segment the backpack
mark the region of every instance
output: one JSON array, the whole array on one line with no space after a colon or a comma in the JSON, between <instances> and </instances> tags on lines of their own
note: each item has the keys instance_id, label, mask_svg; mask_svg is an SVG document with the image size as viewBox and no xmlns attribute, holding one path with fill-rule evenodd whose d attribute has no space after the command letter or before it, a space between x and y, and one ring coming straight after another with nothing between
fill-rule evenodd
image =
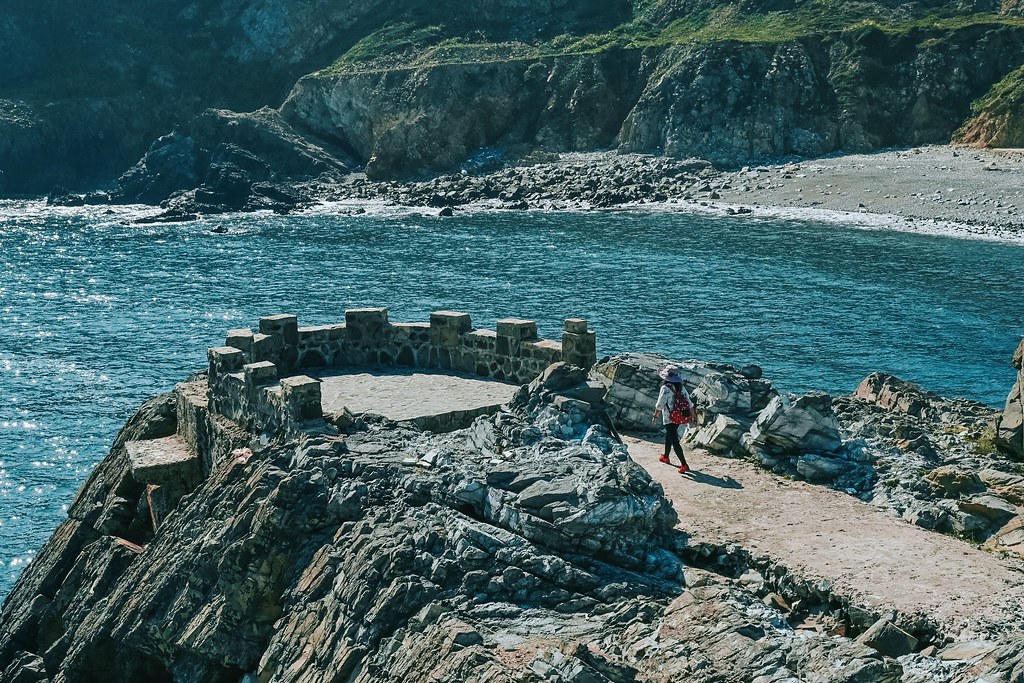
<instances>
[{"instance_id":1,"label":"backpack","mask_svg":"<svg viewBox=\"0 0 1024 683\"><path fill-rule=\"evenodd\" d=\"M683 390L675 393L673 402L669 417L671 423L676 425L689 423L691 414L691 404Z\"/></svg>"}]
</instances>

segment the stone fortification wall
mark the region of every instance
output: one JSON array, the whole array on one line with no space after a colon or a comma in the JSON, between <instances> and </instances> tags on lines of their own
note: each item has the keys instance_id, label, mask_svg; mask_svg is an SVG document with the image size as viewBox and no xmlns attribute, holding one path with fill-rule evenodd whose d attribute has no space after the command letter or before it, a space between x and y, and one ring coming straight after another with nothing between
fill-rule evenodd
<instances>
[{"instance_id":1,"label":"stone fortification wall","mask_svg":"<svg viewBox=\"0 0 1024 683\"><path fill-rule=\"evenodd\" d=\"M296 315L277 315L260 318L258 333L246 328L228 331L225 346L209 349L210 409L255 431L288 432L300 421L322 417L319 381L301 373L302 369L380 365L445 370L476 375L513 384L525 384L541 374L550 364L560 361L589 369L596 361L596 338L584 319L566 319L561 342L538 338L536 321L510 318L497 321L496 330L474 330L469 313L445 311L432 312L427 323L391 323L386 308L347 309L344 323L311 327L299 327Z\"/></svg>"}]
</instances>

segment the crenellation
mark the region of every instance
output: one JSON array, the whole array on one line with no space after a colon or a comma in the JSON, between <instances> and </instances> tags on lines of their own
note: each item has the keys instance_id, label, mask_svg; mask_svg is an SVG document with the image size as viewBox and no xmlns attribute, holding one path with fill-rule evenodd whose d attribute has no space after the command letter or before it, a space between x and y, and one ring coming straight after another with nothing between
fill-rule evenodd
<instances>
[{"instance_id":1,"label":"crenellation","mask_svg":"<svg viewBox=\"0 0 1024 683\"><path fill-rule=\"evenodd\" d=\"M320 381L305 375L299 375L282 379L281 383L283 400L292 417L300 421L323 418Z\"/></svg>"},{"instance_id":2,"label":"crenellation","mask_svg":"<svg viewBox=\"0 0 1024 683\"><path fill-rule=\"evenodd\" d=\"M564 321L564 331L569 333L578 334L586 334L588 331L588 322L586 319L578 318L569 318Z\"/></svg>"},{"instance_id":3,"label":"crenellation","mask_svg":"<svg viewBox=\"0 0 1024 683\"><path fill-rule=\"evenodd\" d=\"M252 387L276 382L278 377L278 369L276 365L268 361L262 361L244 365L243 370L246 385Z\"/></svg>"},{"instance_id":4,"label":"crenellation","mask_svg":"<svg viewBox=\"0 0 1024 683\"><path fill-rule=\"evenodd\" d=\"M473 329L471 314L457 311L433 311L428 322L390 323L386 307L346 309L344 324L299 327L296 315L262 316L258 333L248 329L230 330L227 339L237 345L210 349L209 409L251 430L298 429L298 423L322 416L319 381L302 373L308 369L379 365L442 370L475 375L512 384L528 384L551 364L562 360L586 368L596 363L596 338L584 318L565 319L562 341L539 339L535 320L512 318L500 319L493 330Z\"/></svg>"},{"instance_id":5,"label":"crenellation","mask_svg":"<svg viewBox=\"0 0 1024 683\"><path fill-rule=\"evenodd\" d=\"M256 333L253 337L252 350L249 355L249 362L256 362L265 361L277 363L279 359L279 353L281 346L280 338L262 333Z\"/></svg>"},{"instance_id":6,"label":"crenellation","mask_svg":"<svg viewBox=\"0 0 1024 683\"><path fill-rule=\"evenodd\" d=\"M254 361L259 360L270 361L287 371L295 368L298 358L298 317L293 314L280 314L261 317L259 321L260 334L269 337L272 341L262 341L265 345L260 358L253 358Z\"/></svg>"},{"instance_id":7,"label":"crenellation","mask_svg":"<svg viewBox=\"0 0 1024 683\"><path fill-rule=\"evenodd\" d=\"M252 350L254 332L251 329L246 328L242 329L238 329L228 330L225 345L239 349L244 353L251 354Z\"/></svg>"},{"instance_id":8,"label":"crenellation","mask_svg":"<svg viewBox=\"0 0 1024 683\"><path fill-rule=\"evenodd\" d=\"M497 321L496 325L498 337L506 337L519 341L537 339L537 327L535 321L515 318L507 318Z\"/></svg>"},{"instance_id":9,"label":"crenellation","mask_svg":"<svg viewBox=\"0 0 1024 683\"><path fill-rule=\"evenodd\" d=\"M432 344L449 349L459 348L462 342L462 336L472 330L471 316L467 313L448 311L438 311L430 314L430 340Z\"/></svg>"},{"instance_id":10,"label":"crenellation","mask_svg":"<svg viewBox=\"0 0 1024 683\"><path fill-rule=\"evenodd\" d=\"M573 318L565 320L562 345L562 359L569 364L584 367L591 367L597 362L596 343L596 333L587 330L587 320L577 318Z\"/></svg>"}]
</instances>

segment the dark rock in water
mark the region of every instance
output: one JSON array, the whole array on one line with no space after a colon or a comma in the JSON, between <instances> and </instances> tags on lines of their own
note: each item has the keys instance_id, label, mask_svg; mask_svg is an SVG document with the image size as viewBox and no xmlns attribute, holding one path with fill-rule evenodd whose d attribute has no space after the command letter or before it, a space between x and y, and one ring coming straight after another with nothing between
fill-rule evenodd
<instances>
[{"instance_id":1,"label":"dark rock in water","mask_svg":"<svg viewBox=\"0 0 1024 683\"><path fill-rule=\"evenodd\" d=\"M762 368L759 365L751 364L741 367L738 371L741 375L747 378L756 380L762 378L763 372Z\"/></svg>"},{"instance_id":2,"label":"dark rock in water","mask_svg":"<svg viewBox=\"0 0 1024 683\"><path fill-rule=\"evenodd\" d=\"M450 206L446 206L439 211L438 215L444 217L450 217L454 215L454 209Z\"/></svg>"},{"instance_id":3,"label":"dark rock in water","mask_svg":"<svg viewBox=\"0 0 1024 683\"><path fill-rule=\"evenodd\" d=\"M160 214L152 216L141 217L131 221L136 224L152 224L163 223L186 222L194 221L200 218L199 214L192 212L170 208Z\"/></svg>"},{"instance_id":4,"label":"dark rock in water","mask_svg":"<svg viewBox=\"0 0 1024 683\"><path fill-rule=\"evenodd\" d=\"M122 203L166 204L182 212L214 213L231 211L265 209L287 212L303 201L295 193L281 188L282 183L309 179L325 174L339 174L349 171L343 160L321 143L311 141L282 121L276 111L266 110L245 114L210 110L197 117L186 127L158 139L142 159L119 179L115 199Z\"/></svg>"},{"instance_id":5,"label":"dark rock in water","mask_svg":"<svg viewBox=\"0 0 1024 683\"><path fill-rule=\"evenodd\" d=\"M211 233L218 234L223 234L228 232L228 229L222 225L218 225L210 230Z\"/></svg>"},{"instance_id":6,"label":"dark rock in water","mask_svg":"<svg viewBox=\"0 0 1024 683\"><path fill-rule=\"evenodd\" d=\"M63 187L57 186L52 189L48 194L46 200L48 205L55 206L65 206L72 207L85 205L87 202L84 195L72 193Z\"/></svg>"}]
</instances>

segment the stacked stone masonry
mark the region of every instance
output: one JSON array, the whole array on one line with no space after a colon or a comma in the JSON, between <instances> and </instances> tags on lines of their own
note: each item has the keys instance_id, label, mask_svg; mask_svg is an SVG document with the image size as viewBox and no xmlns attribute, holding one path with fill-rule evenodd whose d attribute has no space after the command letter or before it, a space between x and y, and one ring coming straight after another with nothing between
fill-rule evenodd
<instances>
[{"instance_id":1,"label":"stacked stone masonry","mask_svg":"<svg viewBox=\"0 0 1024 683\"><path fill-rule=\"evenodd\" d=\"M538 376L551 364L560 361L588 369L596 363L596 337L583 318L566 319L561 342L539 339L535 321L510 318L497 321L495 330L474 330L469 313L446 311L431 312L429 323L391 323L386 308L347 309L343 324L299 328L297 315L277 315L260 318L258 333L246 328L228 331L225 346L209 349L210 410L243 425L247 430L262 432L291 432L304 421L322 417L319 381L302 373L307 369L370 366L393 366L450 371L480 376L512 384L526 384Z\"/></svg>"}]
</instances>

